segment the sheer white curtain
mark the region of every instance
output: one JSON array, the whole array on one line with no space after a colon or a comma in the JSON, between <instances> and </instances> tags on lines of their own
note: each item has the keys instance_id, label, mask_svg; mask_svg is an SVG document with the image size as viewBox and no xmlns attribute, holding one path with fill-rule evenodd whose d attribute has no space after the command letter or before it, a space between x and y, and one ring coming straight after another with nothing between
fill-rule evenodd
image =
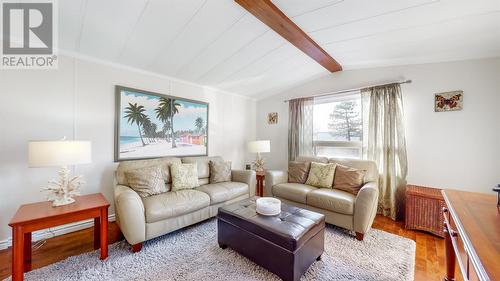
<instances>
[{"instance_id":1,"label":"sheer white curtain","mask_svg":"<svg viewBox=\"0 0 500 281\"><path fill-rule=\"evenodd\" d=\"M289 161L293 161L298 155L313 155L313 114L314 98L300 98L298 99L289 100L289 119L288 142L288 157Z\"/></svg>"},{"instance_id":2,"label":"sheer white curtain","mask_svg":"<svg viewBox=\"0 0 500 281\"><path fill-rule=\"evenodd\" d=\"M363 158L375 161L378 167L380 175L379 187L380 189L378 212L385 216L389 216L394 219L402 217L404 210L404 192L406 187L407 165L407 159L403 112L402 98L401 89L399 84L392 84L388 85L362 89L363 115Z\"/></svg>"}]
</instances>

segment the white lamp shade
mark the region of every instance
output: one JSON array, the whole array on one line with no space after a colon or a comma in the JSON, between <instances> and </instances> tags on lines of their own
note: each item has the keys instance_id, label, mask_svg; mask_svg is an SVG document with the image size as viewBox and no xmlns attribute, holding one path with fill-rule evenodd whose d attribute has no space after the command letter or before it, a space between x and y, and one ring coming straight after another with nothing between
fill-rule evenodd
<instances>
[{"instance_id":1,"label":"white lamp shade","mask_svg":"<svg viewBox=\"0 0 500 281\"><path fill-rule=\"evenodd\" d=\"M65 166L70 165L91 163L91 141L70 141L63 140L59 141L29 141L29 167Z\"/></svg>"},{"instance_id":2,"label":"white lamp shade","mask_svg":"<svg viewBox=\"0 0 500 281\"><path fill-rule=\"evenodd\" d=\"M270 140L261 140L257 141L252 141L248 143L248 151L254 153L261 153L270 152Z\"/></svg>"}]
</instances>

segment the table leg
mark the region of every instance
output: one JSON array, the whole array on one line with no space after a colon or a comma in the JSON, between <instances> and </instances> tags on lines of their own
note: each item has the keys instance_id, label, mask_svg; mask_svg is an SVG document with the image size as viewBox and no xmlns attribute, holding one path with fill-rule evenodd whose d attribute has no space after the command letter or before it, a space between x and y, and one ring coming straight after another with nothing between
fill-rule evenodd
<instances>
[{"instance_id":1,"label":"table leg","mask_svg":"<svg viewBox=\"0 0 500 281\"><path fill-rule=\"evenodd\" d=\"M454 281L455 279L455 268L456 258L455 253L453 247L451 234L447 227L445 226L444 230L445 238L445 243L446 265L446 274L444 278L444 281Z\"/></svg>"},{"instance_id":2,"label":"table leg","mask_svg":"<svg viewBox=\"0 0 500 281\"><path fill-rule=\"evenodd\" d=\"M12 235L13 239L12 244L12 281L22 281L24 277L24 235L21 226L14 226L12 230L13 234Z\"/></svg>"},{"instance_id":3,"label":"table leg","mask_svg":"<svg viewBox=\"0 0 500 281\"><path fill-rule=\"evenodd\" d=\"M31 232L26 232L28 233L24 233L24 272L26 272L31 271L32 267L31 268L32 252L32 236Z\"/></svg>"},{"instance_id":4,"label":"table leg","mask_svg":"<svg viewBox=\"0 0 500 281\"><path fill-rule=\"evenodd\" d=\"M260 181L258 177L257 176L256 183L256 195L259 196L260 196Z\"/></svg>"},{"instance_id":5,"label":"table leg","mask_svg":"<svg viewBox=\"0 0 500 281\"><path fill-rule=\"evenodd\" d=\"M108 256L108 211L107 206L106 208L102 208L100 214L100 244L101 252L100 259L103 260L107 258Z\"/></svg>"},{"instance_id":6,"label":"table leg","mask_svg":"<svg viewBox=\"0 0 500 281\"><path fill-rule=\"evenodd\" d=\"M263 196L263 180L261 176L257 176L257 185L256 189L257 196Z\"/></svg>"},{"instance_id":7,"label":"table leg","mask_svg":"<svg viewBox=\"0 0 500 281\"><path fill-rule=\"evenodd\" d=\"M263 179L261 176L260 180L260 184L259 193L262 198L263 194Z\"/></svg>"},{"instance_id":8,"label":"table leg","mask_svg":"<svg viewBox=\"0 0 500 281\"><path fill-rule=\"evenodd\" d=\"M94 250L96 250L100 248L100 218L98 217L96 218L94 218L94 246L93 244Z\"/></svg>"}]
</instances>

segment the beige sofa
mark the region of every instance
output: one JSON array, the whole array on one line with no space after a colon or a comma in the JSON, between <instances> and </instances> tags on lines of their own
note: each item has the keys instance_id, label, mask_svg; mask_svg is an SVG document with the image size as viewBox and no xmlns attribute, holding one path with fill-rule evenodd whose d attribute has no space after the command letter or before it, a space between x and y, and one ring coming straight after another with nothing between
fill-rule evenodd
<instances>
[{"instance_id":1,"label":"beige sofa","mask_svg":"<svg viewBox=\"0 0 500 281\"><path fill-rule=\"evenodd\" d=\"M209 170L208 161L213 160L223 160L219 157L186 157L182 158L168 157L157 159L126 161L120 163L115 174L115 181L114 196L116 219L125 238L131 245L134 252L139 251L142 247L142 242L199 222L215 216L219 207L248 198L255 195L255 171L232 170L232 182L209 184ZM167 185L170 191L171 180L169 166L174 163L197 163L199 182L200 186L190 190L172 191L144 198L140 197L134 190L129 187L124 173L128 170L158 165L162 166Z\"/></svg>"},{"instance_id":2,"label":"beige sofa","mask_svg":"<svg viewBox=\"0 0 500 281\"><path fill-rule=\"evenodd\" d=\"M358 240L363 240L364 234L370 229L376 214L377 209L379 189L378 188L378 169L373 161L347 159L329 159L322 157L298 157L295 161L311 161L325 163L336 163L359 169L366 170L364 185L356 196L350 193L335 189L325 188L318 188L304 184L296 183L288 183L288 173L285 171L266 171L265 182L264 196L270 196L278 198L284 202L303 208L321 213L326 216L326 222L335 225L354 231Z\"/></svg>"}]
</instances>

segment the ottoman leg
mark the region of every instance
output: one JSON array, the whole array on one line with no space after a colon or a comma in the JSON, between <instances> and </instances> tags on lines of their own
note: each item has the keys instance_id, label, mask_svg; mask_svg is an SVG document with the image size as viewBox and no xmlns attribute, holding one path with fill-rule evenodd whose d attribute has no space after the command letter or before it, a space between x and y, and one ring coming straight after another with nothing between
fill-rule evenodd
<instances>
[{"instance_id":1,"label":"ottoman leg","mask_svg":"<svg viewBox=\"0 0 500 281\"><path fill-rule=\"evenodd\" d=\"M222 249L226 249L227 247L227 245L223 244L219 244L219 247Z\"/></svg>"},{"instance_id":2,"label":"ottoman leg","mask_svg":"<svg viewBox=\"0 0 500 281\"><path fill-rule=\"evenodd\" d=\"M316 260L317 261L321 261L322 258L321 255L317 257Z\"/></svg>"}]
</instances>

